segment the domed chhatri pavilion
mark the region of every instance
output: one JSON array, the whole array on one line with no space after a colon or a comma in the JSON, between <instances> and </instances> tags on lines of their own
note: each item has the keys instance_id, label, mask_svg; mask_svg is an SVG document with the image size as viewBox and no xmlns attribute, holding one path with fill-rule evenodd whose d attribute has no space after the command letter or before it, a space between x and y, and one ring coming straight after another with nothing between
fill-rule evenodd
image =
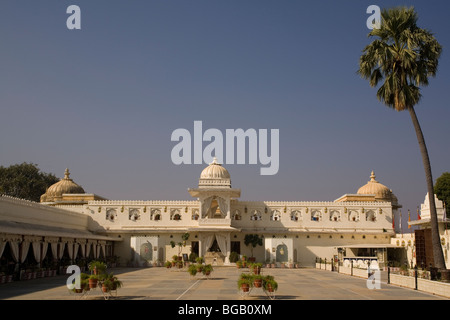
<instances>
[{"instance_id":1,"label":"domed chhatri pavilion","mask_svg":"<svg viewBox=\"0 0 450 320\"><path fill-rule=\"evenodd\" d=\"M377 261L382 267L393 249L392 239L395 235L400 205L391 190L377 181L373 172L368 183L360 188L356 194L346 194L334 201L313 202L303 201L240 201L241 189L232 188L230 173L215 159L201 172L197 187L187 189L194 201L124 201L108 200L84 192L83 188L71 180L67 169L63 180L48 188L41 200L42 204L73 211L89 217L89 230L95 234L121 241L113 241L114 254L120 256L122 262L141 265L169 260L180 251L188 255L194 253L217 265L228 265L231 252L251 256L252 249L244 241L246 234L257 234L263 238L263 245L253 249L253 254L257 261L281 263L297 262L304 266L314 265L315 257L348 259L364 256ZM187 233L189 237L182 247L172 245L183 242L182 237Z\"/></svg>"},{"instance_id":2,"label":"domed chhatri pavilion","mask_svg":"<svg viewBox=\"0 0 450 320\"><path fill-rule=\"evenodd\" d=\"M68 169L66 167L64 178L59 181L48 188L45 193L41 197L39 202L49 205L66 204L64 205L75 204L81 204L86 203L90 200L105 200L105 199L94 194L87 194L81 186L76 183L70 178L70 174Z\"/></svg>"}]
</instances>

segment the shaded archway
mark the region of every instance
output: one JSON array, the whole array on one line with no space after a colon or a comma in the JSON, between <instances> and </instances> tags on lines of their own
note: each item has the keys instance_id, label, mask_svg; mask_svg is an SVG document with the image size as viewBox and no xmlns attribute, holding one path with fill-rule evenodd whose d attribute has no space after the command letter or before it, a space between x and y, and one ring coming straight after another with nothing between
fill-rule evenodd
<instances>
[{"instance_id":1,"label":"shaded archway","mask_svg":"<svg viewBox=\"0 0 450 320\"><path fill-rule=\"evenodd\" d=\"M288 249L286 245L285 244L281 244L277 246L276 253L276 262L287 262L288 260Z\"/></svg>"}]
</instances>

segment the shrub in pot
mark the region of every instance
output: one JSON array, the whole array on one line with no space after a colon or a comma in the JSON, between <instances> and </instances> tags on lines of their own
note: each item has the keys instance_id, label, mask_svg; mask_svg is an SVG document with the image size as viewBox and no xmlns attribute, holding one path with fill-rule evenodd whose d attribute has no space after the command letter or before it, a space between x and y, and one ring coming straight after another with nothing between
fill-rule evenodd
<instances>
[{"instance_id":1,"label":"shrub in pot","mask_svg":"<svg viewBox=\"0 0 450 320\"><path fill-rule=\"evenodd\" d=\"M89 288L91 288L92 289L97 287L98 277L99 276L95 275L96 274L90 276L88 282L89 280L88 284L89 282Z\"/></svg>"},{"instance_id":2,"label":"shrub in pot","mask_svg":"<svg viewBox=\"0 0 450 320\"><path fill-rule=\"evenodd\" d=\"M243 291L244 292L249 292L250 288L254 287L253 286L253 276L249 274L243 273L242 273L239 278L238 281L238 289Z\"/></svg>"},{"instance_id":3,"label":"shrub in pot","mask_svg":"<svg viewBox=\"0 0 450 320\"><path fill-rule=\"evenodd\" d=\"M204 275L208 276L213 270L213 268L211 264L210 264L203 266L203 267L202 271Z\"/></svg>"},{"instance_id":4,"label":"shrub in pot","mask_svg":"<svg viewBox=\"0 0 450 320\"><path fill-rule=\"evenodd\" d=\"M255 288L261 288L263 284L263 276L258 274L259 275L254 275L253 280L253 284Z\"/></svg>"},{"instance_id":5,"label":"shrub in pot","mask_svg":"<svg viewBox=\"0 0 450 320\"><path fill-rule=\"evenodd\" d=\"M191 276L195 276L197 273L197 266L194 264L193 264L188 267L188 271Z\"/></svg>"},{"instance_id":6,"label":"shrub in pot","mask_svg":"<svg viewBox=\"0 0 450 320\"><path fill-rule=\"evenodd\" d=\"M99 275L105 272L106 272L107 265L103 262L94 260L89 265L89 270L95 275Z\"/></svg>"},{"instance_id":7,"label":"shrub in pot","mask_svg":"<svg viewBox=\"0 0 450 320\"><path fill-rule=\"evenodd\" d=\"M105 292L109 292L112 288L112 281L111 279L107 279L102 282L102 291Z\"/></svg>"},{"instance_id":8,"label":"shrub in pot","mask_svg":"<svg viewBox=\"0 0 450 320\"><path fill-rule=\"evenodd\" d=\"M252 266L253 272L255 275L259 275L261 271L262 265L262 263L253 263Z\"/></svg>"},{"instance_id":9,"label":"shrub in pot","mask_svg":"<svg viewBox=\"0 0 450 320\"><path fill-rule=\"evenodd\" d=\"M263 278L263 286L265 290L269 292L273 292L277 290L278 288L278 283L275 281L273 276L268 275Z\"/></svg>"}]
</instances>

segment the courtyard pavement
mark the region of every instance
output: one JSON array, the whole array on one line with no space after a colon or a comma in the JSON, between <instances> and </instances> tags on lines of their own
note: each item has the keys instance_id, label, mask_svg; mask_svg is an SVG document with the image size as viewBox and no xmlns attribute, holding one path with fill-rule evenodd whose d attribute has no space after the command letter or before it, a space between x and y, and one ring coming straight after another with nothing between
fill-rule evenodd
<instances>
[{"instance_id":1,"label":"courtyard pavement","mask_svg":"<svg viewBox=\"0 0 450 320\"><path fill-rule=\"evenodd\" d=\"M269 300L268 296L260 289L253 289L248 296L242 296L237 287L237 280L243 269L238 269L234 267L216 267L209 278L199 276L191 277L186 270L160 268L115 268L107 271L116 274L123 283L123 287L108 298L116 300L258 300ZM274 300L450 300L445 298L409 289L386 284L386 274L382 275L381 289L369 289L366 284L366 280L333 272L311 268L289 269L280 268L270 269L263 268L262 274L272 274L279 285ZM67 289L66 282L69 276L60 275L55 277L44 278L0 284L0 300L101 300L105 298L99 288L92 290L86 295L75 294Z\"/></svg>"}]
</instances>

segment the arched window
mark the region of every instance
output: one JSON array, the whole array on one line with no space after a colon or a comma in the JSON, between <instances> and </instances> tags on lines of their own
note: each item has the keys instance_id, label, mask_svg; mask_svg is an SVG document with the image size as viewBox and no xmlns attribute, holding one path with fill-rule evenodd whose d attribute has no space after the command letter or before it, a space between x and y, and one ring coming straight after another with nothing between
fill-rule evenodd
<instances>
[{"instance_id":1,"label":"arched window","mask_svg":"<svg viewBox=\"0 0 450 320\"><path fill-rule=\"evenodd\" d=\"M273 211L272 212L270 218L271 221L280 221L281 217L281 215L280 211L276 210L275 210Z\"/></svg>"},{"instance_id":2,"label":"arched window","mask_svg":"<svg viewBox=\"0 0 450 320\"><path fill-rule=\"evenodd\" d=\"M312 210L311 215L311 221L320 221L321 219L321 214L320 210Z\"/></svg>"},{"instance_id":3,"label":"arched window","mask_svg":"<svg viewBox=\"0 0 450 320\"><path fill-rule=\"evenodd\" d=\"M240 210L236 209L236 211L235 209L232 216L233 220L241 220L241 214Z\"/></svg>"},{"instance_id":4,"label":"arched window","mask_svg":"<svg viewBox=\"0 0 450 320\"><path fill-rule=\"evenodd\" d=\"M331 210L330 213L330 221L334 221L336 222L341 220L340 213L338 210Z\"/></svg>"},{"instance_id":5,"label":"arched window","mask_svg":"<svg viewBox=\"0 0 450 320\"><path fill-rule=\"evenodd\" d=\"M176 210L171 210L171 220L175 220L177 221L181 220L181 214L179 209L174 209Z\"/></svg>"},{"instance_id":6,"label":"arched window","mask_svg":"<svg viewBox=\"0 0 450 320\"><path fill-rule=\"evenodd\" d=\"M138 209L130 209L129 214L129 220L134 221L138 220L139 218L140 220L140 213Z\"/></svg>"},{"instance_id":7,"label":"arched window","mask_svg":"<svg viewBox=\"0 0 450 320\"><path fill-rule=\"evenodd\" d=\"M157 209L152 209L151 212L150 216L150 220L159 220L161 217L161 210ZM159 217L159 219L156 218Z\"/></svg>"},{"instance_id":8,"label":"arched window","mask_svg":"<svg viewBox=\"0 0 450 320\"><path fill-rule=\"evenodd\" d=\"M250 220L254 221L258 221L262 220L262 218L261 213L257 210L253 210L250 217Z\"/></svg>"},{"instance_id":9,"label":"arched window","mask_svg":"<svg viewBox=\"0 0 450 320\"><path fill-rule=\"evenodd\" d=\"M359 215L358 211L354 210L350 210L349 213L349 221L355 221L355 222L359 221Z\"/></svg>"},{"instance_id":10,"label":"arched window","mask_svg":"<svg viewBox=\"0 0 450 320\"><path fill-rule=\"evenodd\" d=\"M199 211L198 209L194 209L192 212L192 220L198 220L199 218Z\"/></svg>"},{"instance_id":11,"label":"arched window","mask_svg":"<svg viewBox=\"0 0 450 320\"><path fill-rule=\"evenodd\" d=\"M371 221L375 222L376 220L376 216L374 211L372 210L368 210L366 213L366 221Z\"/></svg>"},{"instance_id":12,"label":"arched window","mask_svg":"<svg viewBox=\"0 0 450 320\"><path fill-rule=\"evenodd\" d=\"M108 220L112 222L114 221L117 216L117 211L114 209L107 209L106 214L106 220Z\"/></svg>"},{"instance_id":13,"label":"arched window","mask_svg":"<svg viewBox=\"0 0 450 320\"><path fill-rule=\"evenodd\" d=\"M296 221L300 220L301 215L301 211L299 210L295 210L291 212L290 217L291 221Z\"/></svg>"}]
</instances>

